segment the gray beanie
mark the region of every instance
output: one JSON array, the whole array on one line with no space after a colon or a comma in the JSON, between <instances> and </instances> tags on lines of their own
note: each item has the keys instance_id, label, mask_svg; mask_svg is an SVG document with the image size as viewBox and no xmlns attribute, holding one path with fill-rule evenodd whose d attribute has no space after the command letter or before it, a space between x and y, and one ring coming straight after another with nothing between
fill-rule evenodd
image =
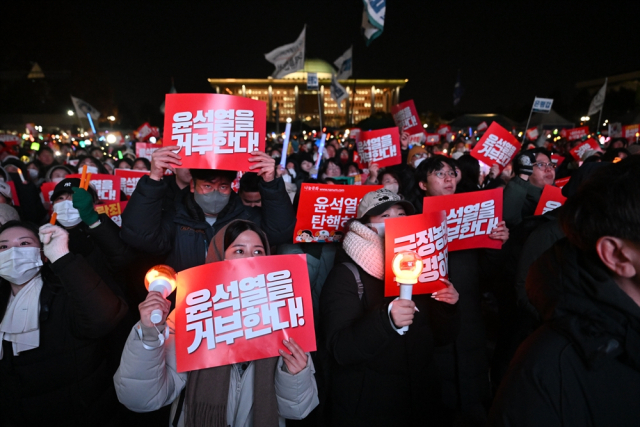
<instances>
[{"instance_id":1,"label":"gray beanie","mask_svg":"<svg viewBox=\"0 0 640 427\"><path fill-rule=\"evenodd\" d=\"M514 171L516 175L521 174L529 175L530 176L533 172L533 165L536 161L536 152L533 150L526 150L521 153L517 156L513 165Z\"/></svg>"},{"instance_id":2,"label":"gray beanie","mask_svg":"<svg viewBox=\"0 0 640 427\"><path fill-rule=\"evenodd\" d=\"M0 225L3 225L8 222L12 220L20 220L19 215L15 208L7 204L0 204Z\"/></svg>"}]
</instances>

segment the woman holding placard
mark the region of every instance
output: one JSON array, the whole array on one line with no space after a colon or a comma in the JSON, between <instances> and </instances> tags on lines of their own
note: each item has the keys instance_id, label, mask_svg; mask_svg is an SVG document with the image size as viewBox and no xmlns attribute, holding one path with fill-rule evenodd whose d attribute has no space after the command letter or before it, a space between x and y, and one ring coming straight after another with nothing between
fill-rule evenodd
<instances>
[{"instance_id":1,"label":"woman holding placard","mask_svg":"<svg viewBox=\"0 0 640 427\"><path fill-rule=\"evenodd\" d=\"M414 212L413 206L388 189L381 189L366 194L358 206L357 219L351 223L343 241L343 250L336 253L336 263L325 282L320 300L321 316L328 350L332 357L331 376L331 426L393 426L438 425L438 388L431 379L428 367L435 346L452 341L456 337L458 321L457 308L458 293L449 281L444 281L447 287L432 295L415 295L412 300L384 297L384 249L385 219L405 216ZM401 329L410 324L409 332L401 336Z\"/></svg>"},{"instance_id":2,"label":"woman holding placard","mask_svg":"<svg viewBox=\"0 0 640 427\"><path fill-rule=\"evenodd\" d=\"M182 373L177 373L173 315L169 315L170 303L157 292L149 292L148 298L140 306L141 321L134 327L125 346L120 367L114 378L117 393L121 402L130 409L137 412L148 412L173 403L171 421L177 421L177 426L227 426L240 427L285 425L285 419L303 419L318 403L317 391L312 360L292 338L283 342L285 349L279 349L282 356ZM241 220L231 222L216 234L208 250L207 263L243 258L269 255L269 245L265 234L253 223ZM150 322L152 310L162 310L163 321L155 325ZM159 334L164 334L168 337L162 345ZM169 328L170 333L166 335L165 328Z\"/></svg>"}]
</instances>

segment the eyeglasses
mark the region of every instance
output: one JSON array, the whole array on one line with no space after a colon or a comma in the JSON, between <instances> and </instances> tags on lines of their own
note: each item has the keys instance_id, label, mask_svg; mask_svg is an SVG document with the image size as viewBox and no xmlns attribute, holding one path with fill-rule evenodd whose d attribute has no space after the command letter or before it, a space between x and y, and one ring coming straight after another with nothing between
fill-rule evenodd
<instances>
[{"instance_id":1,"label":"eyeglasses","mask_svg":"<svg viewBox=\"0 0 640 427\"><path fill-rule=\"evenodd\" d=\"M552 168L550 169L555 169L557 165L556 164L551 162L549 163L541 162L538 162L533 164L533 166L535 166L541 169Z\"/></svg>"},{"instance_id":2,"label":"eyeglasses","mask_svg":"<svg viewBox=\"0 0 640 427\"><path fill-rule=\"evenodd\" d=\"M447 176L451 178L456 178L457 176L457 172L455 171L446 171L448 172L442 171L438 171L430 174L429 175L435 176L439 179L444 179L446 175Z\"/></svg>"}]
</instances>

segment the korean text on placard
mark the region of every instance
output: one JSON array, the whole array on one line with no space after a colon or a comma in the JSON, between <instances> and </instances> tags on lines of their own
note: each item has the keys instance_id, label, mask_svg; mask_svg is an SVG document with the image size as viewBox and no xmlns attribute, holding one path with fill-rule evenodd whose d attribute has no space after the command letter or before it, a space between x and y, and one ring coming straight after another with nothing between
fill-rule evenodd
<instances>
[{"instance_id":1,"label":"korean text on placard","mask_svg":"<svg viewBox=\"0 0 640 427\"><path fill-rule=\"evenodd\" d=\"M422 257L424 265L422 272L418 280L419 283L426 283L435 281L448 275L447 222L443 222L439 226L435 226L422 231L404 236L398 237L394 239L394 253L410 250L415 252Z\"/></svg>"}]
</instances>

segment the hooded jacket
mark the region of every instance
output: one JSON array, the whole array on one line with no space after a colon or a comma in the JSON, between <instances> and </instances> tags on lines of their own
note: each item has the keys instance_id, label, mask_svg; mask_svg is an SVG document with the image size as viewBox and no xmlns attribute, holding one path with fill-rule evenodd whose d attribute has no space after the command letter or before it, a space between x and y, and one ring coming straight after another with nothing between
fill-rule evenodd
<instances>
[{"instance_id":1,"label":"hooded jacket","mask_svg":"<svg viewBox=\"0 0 640 427\"><path fill-rule=\"evenodd\" d=\"M210 396L199 393L201 383L206 388L210 378L207 371L225 369L225 366L186 373L177 373L175 342L174 311L167 320L166 326L162 325L159 331L163 332L165 327L169 327L169 336L164 345L160 347L156 329L145 328L139 321L131 332L124 349L121 364L113 379L120 402L135 412L150 412L172 403L171 420L175 418L179 407L182 412L177 414L179 427L185 426L185 412L197 418L197 409L188 407L190 402L196 402L198 407L207 403ZM285 419L303 419L318 405L318 393L314 375L315 369L311 358L308 354L307 366L294 376L285 369L282 357L263 359L249 363L246 371L241 376L235 366L230 366L227 420L228 424L235 427L250 427L254 425L253 412L263 413L260 406L253 401L255 383L246 379L254 378L257 369L274 369L275 396L279 418L273 421L273 425L285 426ZM227 228L233 221L220 229L211 242L207 255L206 263L224 261L224 236ZM188 390L187 397L180 403L181 393L185 386ZM152 349L144 349L143 343L148 345ZM190 381L195 381L195 385L191 387ZM269 254L269 245L264 249ZM189 397L190 391L195 396Z\"/></svg>"},{"instance_id":2,"label":"hooded jacket","mask_svg":"<svg viewBox=\"0 0 640 427\"><path fill-rule=\"evenodd\" d=\"M262 228L273 245L291 241L296 220L294 210L281 178L268 182L260 182L260 192L262 199L262 208L255 208L244 206L236 193L232 192L229 201L223 210L218 214L216 222L211 226L206 222L204 213L195 201L189 187L184 188L175 198L175 210L163 209L165 194L169 187L164 181L155 181L144 175L140 180L122 216L121 236L124 241L137 249L150 254L167 256L166 263L178 271L204 264L208 247L214 235L223 227L236 219L249 220Z\"/></svg>"},{"instance_id":3,"label":"hooded jacket","mask_svg":"<svg viewBox=\"0 0 640 427\"><path fill-rule=\"evenodd\" d=\"M495 400L491 415L491 426L637 426L640 419L640 323L640 307L620 289L601 262L579 251L564 238L546 252L531 268L527 280L527 291L531 301L546 323L524 342L513 361Z\"/></svg>"}]
</instances>

